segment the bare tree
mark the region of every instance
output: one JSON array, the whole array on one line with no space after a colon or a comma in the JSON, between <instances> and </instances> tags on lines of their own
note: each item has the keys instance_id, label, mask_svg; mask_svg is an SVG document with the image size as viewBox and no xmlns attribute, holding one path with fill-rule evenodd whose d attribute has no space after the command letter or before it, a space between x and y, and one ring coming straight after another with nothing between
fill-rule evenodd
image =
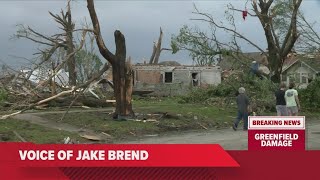
<instances>
[{"instance_id":1,"label":"bare tree","mask_svg":"<svg viewBox=\"0 0 320 180\"><path fill-rule=\"evenodd\" d=\"M72 18L71 11L70 0L69 0L67 6L67 12L66 10L65 14L63 10L61 10L61 16L57 15L55 15L50 12L50 15L54 17L55 21L60 24L63 28L65 37L65 42L67 46L67 54L71 54L74 50L75 49L73 41L73 33L75 28L75 24L73 23ZM71 56L69 61L68 62L69 82L69 83L71 86L75 86L76 84L77 77L76 72L76 62L74 54L73 56Z\"/></svg>"},{"instance_id":2,"label":"bare tree","mask_svg":"<svg viewBox=\"0 0 320 180\"><path fill-rule=\"evenodd\" d=\"M42 45L48 46L49 48L45 50L40 50L40 52L43 56L43 62L48 61L56 51L59 48L64 48L67 52L67 56L74 53L75 47L73 40L73 34L75 29L75 25L72 21L71 13L70 0L69 0L67 4L67 10L65 13L62 9L60 14L54 14L50 12L49 13L54 19L56 22L62 26L63 33L50 36L40 33L30 27L26 27L19 24L19 28L15 37L20 38L25 38ZM74 86L76 85L77 76L76 73L75 57L73 54L68 61L67 65L69 74L69 85Z\"/></svg>"},{"instance_id":3,"label":"bare tree","mask_svg":"<svg viewBox=\"0 0 320 180\"><path fill-rule=\"evenodd\" d=\"M132 97L133 79L133 72L130 61L126 61L126 47L125 38L123 34L117 29L114 33L116 48L115 54L111 53L105 44L101 34L99 21L96 13L93 0L87 0L87 7L90 15L94 30L97 45L102 56L111 64L112 68L113 76L114 92L116 100L116 110L114 116L115 118L122 119L122 118L134 116L134 113L132 109L132 105L131 101Z\"/></svg>"}]
</instances>

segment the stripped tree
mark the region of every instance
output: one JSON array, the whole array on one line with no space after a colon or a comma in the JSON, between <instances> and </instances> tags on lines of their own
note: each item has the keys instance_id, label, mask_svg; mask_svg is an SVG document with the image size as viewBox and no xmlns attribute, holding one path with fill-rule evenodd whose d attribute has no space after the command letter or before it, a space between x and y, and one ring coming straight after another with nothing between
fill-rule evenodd
<instances>
[{"instance_id":1,"label":"stripped tree","mask_svg":"<svg viewBox=\"0 0 320 180\"><path fill-rule=\"evenodd\" d=\"M114 33L116 48L115 54L111 53L106 46L102 37L98 18L95 9L93 0L87 0L87 6L91 19L93 27L97 45L101 54L112 66L113 78L114 92L116 100L116 110L114 116L114 118L120 119L134 116L134 113L132 109L132 105L131 101L132 97L133 79L133 72L130 61L126 61L126 47L125 38L123 34L117 29Z\"/></svg>"},{"instance_id":2,"label":"stripped tree","mask_svg":"<svg viewBox=\"0 0 320 180\"><path fill-rule=\"evenodd\" d=\"M49 12L51 16L53 16L56 22L60 24L62 26L65 33L65 40L67 47L67 54L71 54L74 50L75 49L73 41L73 34L75 27L75 25L72 20L71 9L70 4L70 0L68 1L67 10L64 14L64 12L62 9L60 17L59 15L55 15L50 12ZM74 54L73 56L71 56L69 61L68 62L69 82L69 83L71 86L75 86L76 84L77 77L76 70L76 62Z\"/></svg>"},{"instance_id":3,"label":"stripped tree","mask_svg":"<svg viewBox=\"0 0 320 180\"><path fill-rule=\"evenodd\" d=\"M163 50L171 51L171 49L167 48L162 48L162 44L163 32L161 26L160 28L160 34L158 40L153 43L153 51L149 61L149 64L158 64L159 62L160 55Z\"/></svg>"}]
</instances>

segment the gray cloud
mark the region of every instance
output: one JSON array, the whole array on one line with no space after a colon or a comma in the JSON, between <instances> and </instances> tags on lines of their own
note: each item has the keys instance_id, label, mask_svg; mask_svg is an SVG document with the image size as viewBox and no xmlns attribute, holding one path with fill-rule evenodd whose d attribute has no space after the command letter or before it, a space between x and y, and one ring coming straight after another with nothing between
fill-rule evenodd
<instances>
[{"instance_id":1,"label":"gray cloud","mask_svg":"<svg viewBox=\"0 0 320 180\"><path fill-rule=\"evenodd\" d=\"M189 19L195 16L191 13L193 10L193 1L96 1L96 8L99 18L104 38L108 47L114 51L114 42L113 33L115 29L119 29L124 33L126 38L128 55L132 56L135 62L141 62L143 58L148 59L151 54L153 41L157 39L159 34L159 26L163 28L164 32L163 47L170 47L170 39L172 34L177 34L182 25L187 24L192 25L198 25L202 28L206 28L207 24L191 21ZM22 63L21 60L11 58L7 55L12 54L27 57L32 57L32 53L36 51L37 46L33 43L25 40L9 41L9 37L16 31L15 25L21 23L28 25L46 34L53 34L59 32L53 19L49 16L48 11L55 13L59 13L61 9L66 6L65 1L0 1L0 20L1 24L0 43L0 58L4 60L8 63L18 65ZM263 30L257 19L250 17L244 22L240 13L236 13L235 16L239 31L245 35L250 39L264 48L266 45ZM216 19L224 21L224 12L226 9L226 4L230 2L239 9L243 9L246 1L196 1L195 3L199 9L213 14ZM75 1L72 6L73 16L74 20L78 23L83 22L85 17L90 22L89 16L85 1ZM307 18L311 21L316 21L319 16L318 10L320 6L318 2L309 0L310 1L303 1L302 8ZM169 52L164 52L161 56L161 60L177 60L182 63L192 63L190 58L185 51L174 55ZM246 43L242 42L242 48L246 51L251 51L256 50ZM219 35L220 39L229 39L222 31Z\"/></svg>"}]
</instances>

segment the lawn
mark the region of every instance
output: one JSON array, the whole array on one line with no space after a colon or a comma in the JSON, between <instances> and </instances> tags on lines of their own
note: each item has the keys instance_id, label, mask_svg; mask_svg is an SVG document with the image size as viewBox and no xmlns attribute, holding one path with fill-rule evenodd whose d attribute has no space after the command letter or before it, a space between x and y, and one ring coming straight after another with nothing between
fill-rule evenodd
<instances>
[{"instance_id":1,"label":"lawn","mask_svg":"<svg viewBox=\"0 0 320 180\"><path fill-rule=\"evenodd\" d=\"M234 119L235 109L224 109L217 107L192 104L179 104L175 99L165 98L167 99L139 100L133 101L134 111L139 114L141 121L134 121L130 120L124 121L116 121L112 119L110 114L103 112L70 113L64 118L63 123L71 124L80 128L92 129L98 133L104 132L112 136L116 140L120 140L148 135L162 134L168 132L188 130L197 130L204 129L229 127ZM47 119L54 120L60 119L61 114L48 114L42 117ZM160 118L151 118L157 121L145 122L142 120L149 120L151 117L146 114L167 114ZM149 118L142 118L147 116Z\"/></svg>"},{"instance_id":2,"label":"lawn","mask_svg":"<svg viewBox=\"0 0 320 180\"><path fill-rule=\"evenodd\" d=\"M177 99L171 98L150 98L146 99L133 100L134 111L138 114L138 119L123 121L117 121L113 120L111 115L110 110L94 112L68 113L61 123L70 124L80 129L83 128L93 130L98 134L105 133L112 136L111 141L118 141L138 138L138 137L163 135L167 133L178 132L189 130L201 130L216 129L230 127L236 115L236 107L220 107L201 104L180 104ZM10 119L0 121L0 141L20 141L12 131L17 132L28 141L39 143L62 143L64 138L68 136L75 140L83 141L79 134L71 133L64 131L47 128L37 125L31 124L25 121ZM51 113L40 116L46 120L55 121L60 120L63 113ZM300 114L306 116L307 120L320 120L320 112L303 112ZM268 112L262 115L275 115L275 112ZM159 116L152 116L157 113Z\"/></svg>"},{"instance_id":3,"label":"lawn","mask_svg":"<svg viewBox=\"0 0 320 180\"><path fill-rule=\"evenodd\" d=\"M0 120L0 142L11 141L19 142L23 141L17 137L14 133L14 131L16 132L27 141L29 142L40 143L63 143L63 139L68 136L72 138L78 137L78 135L76 134L44 127L39 125L32 124L26 121L19 120L13 119L8 119L4 120Z\"/></svg>"}]
</instances>

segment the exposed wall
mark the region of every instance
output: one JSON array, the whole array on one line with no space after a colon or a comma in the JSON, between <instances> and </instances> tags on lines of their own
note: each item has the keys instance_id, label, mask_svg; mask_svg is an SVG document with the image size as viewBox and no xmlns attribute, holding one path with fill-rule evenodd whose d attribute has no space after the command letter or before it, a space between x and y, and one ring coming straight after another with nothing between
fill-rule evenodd
<instances>
[{"instance_id":1,"label":"exposed wall","mask_svg":"<svg viewBox=\"0 0 320 180\"><path fill-rule=\"evenodd\" d=\"M175 67L171 66L152 66L149 65L145 66L134 66L135 73L134 82L134 90L145 91L154 91L153 95L164 96L172 96L185 94L190 91L194 87L192 81L193 77L192 76L193 72L198 82L198 87L206 87L212 85L216 85L221 83L221 72L219 67L191 67L179 66Z\"/></svg>"}]
</instances>

